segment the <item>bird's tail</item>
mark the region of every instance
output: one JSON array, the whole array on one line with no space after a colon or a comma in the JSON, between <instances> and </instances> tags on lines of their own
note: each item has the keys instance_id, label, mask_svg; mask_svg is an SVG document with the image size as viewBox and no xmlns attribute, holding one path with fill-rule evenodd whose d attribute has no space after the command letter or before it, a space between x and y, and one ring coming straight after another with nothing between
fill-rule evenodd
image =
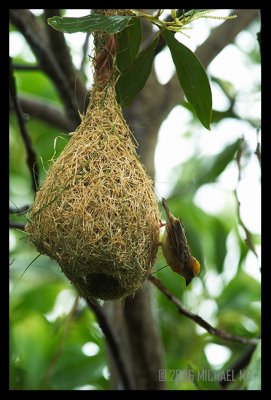
<instances>
[{"instance_id":1,"label":"bird's tail","mask_svg":"<svg viewBox=\"0 0 271 400\"><path fill-rule=\"evenodd\" d=\"M166 213L168 218L171 219L171 214L169 209L164 198L162 198L162 204L164 209Z\"/></svg>"}]
</instances>

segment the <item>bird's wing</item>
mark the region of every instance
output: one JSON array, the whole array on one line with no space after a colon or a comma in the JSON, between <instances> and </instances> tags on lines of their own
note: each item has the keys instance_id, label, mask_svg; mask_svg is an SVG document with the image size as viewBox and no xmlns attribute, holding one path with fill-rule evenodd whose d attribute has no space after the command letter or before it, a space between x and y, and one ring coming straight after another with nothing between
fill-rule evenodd
<instances>
[{"instance_id":1,"label":"bird's wing","mask_svg":"<svg viewBox=\"0 0 271 400\"><path fill-rule=\"evenodd\" d=\"M166 219L166 229L168 236L170 245L174 251L178 259L183 262L186 261L189 256L189 248L185 234L184 228L180 219L175 218L171 213L164 198L162 198L162 204L165 210L167 218Z\"/></svg>"},{"instance_id":2,"label":"bird's wing","mask_svg":"<svg viewBox=\"0 0 271 400\"><path fill-rule=\"evenodd\" d=\"M176 218L175 219L175 220L167 224L166 227L169 239L170 244L176 251L178 257L183 263L188 258L189 254L189 249L184 230L183 226L180 220Z\"/></svg>"}]
</instances>

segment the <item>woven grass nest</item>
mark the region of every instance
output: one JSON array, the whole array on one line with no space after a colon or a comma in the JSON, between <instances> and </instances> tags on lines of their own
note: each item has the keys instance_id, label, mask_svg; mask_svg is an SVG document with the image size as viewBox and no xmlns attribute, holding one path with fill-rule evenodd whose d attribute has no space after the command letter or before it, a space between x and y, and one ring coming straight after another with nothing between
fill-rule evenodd
<instances>
[{"instance_id":1,"label":"woven grass nest","mask_svg":"<svg viewBox=\"0 0 271 400\"><path fill-rule=\"evenodd\" d=\"M111 84L100 90L97 84L93 89L86 114L58 159L50 166L45 181L37 193L33 206L28 216L29 221L26 227L30 240L41 254L46 254L57 261L66 276L75 286L83 297L88 298L95 297L106 300L124 297L134 292L141 287L151 270L156 257L159 239L160 215L151 180L147 175L136 154L135 145L130 131L124 119L120 107L116 101L114 88Z\"/></svg>"}]
</instances>

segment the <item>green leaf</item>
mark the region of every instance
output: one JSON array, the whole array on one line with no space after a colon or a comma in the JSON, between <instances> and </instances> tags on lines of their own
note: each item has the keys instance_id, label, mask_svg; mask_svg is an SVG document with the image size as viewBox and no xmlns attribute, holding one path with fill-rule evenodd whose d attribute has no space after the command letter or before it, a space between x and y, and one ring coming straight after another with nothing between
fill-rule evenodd
<instances>
[{"instance_id":1,"label":"green leaf","mask_svg":"<svg viewBox=\"0 0 271 400\"><path fill-rule=\"evenodd\" d=\"M24 374L21 373L19 377L15 376L13 378L15 382L19 379L23 379L21 389L27 390L41 390L44 383L44 377L56 350L57 346L61 339L59 333L54 330L54 326L46 321L42 314L30 313L22 320L11 327L11 336L13 356L12 358L16 360L17 370L13 371L15 373L19 373L18 368L24 370Z\"/></svg>"},{"instance_id":2,"label":"green leaf","mask_svg":"<svg viewBox=\"0 0 271 400\"><path fill-rule=\"evenodd\" d=\"M226 96L230 101L231 102L233 102L236 97L236 90L232 82L231 82L227 80L215 77L211 77L212 81L216 83Z\"/></svg>"},{"instance_id":3,"label":"green leaf","mask_svg":"<svg viewBox=\"0 0 271 400\"><path fill-rule=\"evenodd\" d=\"M166 30L163 30L162 34L171 52L172 58L176 68L178 78L181 86L188 101L193 107L197 116L205 128L210 130L210 125L212 109L212 95L209 80L204 68L199 60L193 52L174 38L174 34Z\"/></svg>"},{"instance_id":4,"label":"green leaf","mask_svg":"<svg viewBox=\"0 0 271 400\"><path fill-rule=\"evenodd\" d=\"M212 124L217 123L226 118L233 118L240 119L237 114L234 113L232 108L231 106L226 110L224 111L212 110ZM196 116L195 112L191 104L184 100L182 100L180 104L186 109Z\"/></svg>"},{"instance_id":5,"label":"green leaf","mask_svg":"<svg viewBox=\"0 0 271 400\"><path fill-rule=\"evenodd\" d=\"M27 291L17 304L12 304L12 312L15 317L16 315L16 320L23 318L26 314L31 313L35 310L40 313L44 313L48 312L53 308L55 300L57 295L61 289L65 288L65 284L61 282L53 283L51 282L45 286L43 282L43 284L35 287L31 290Z\"/></svg>"},{"instance_id":6,"label":"green leaf","mask_svg":"<svg viewBox=\"0 0 271 400\"><path fill-rule=\"evenodd\" d=\"M55 16L47 19L48 24L58 31L67 33L86 32L101 31L105 31L110 34L118 33L124 29L132 18L131 16L108 16L97 14L92 14L77 18L67 17L63 17Z\"/></svg>"},{"instance_id":7,"label":"green leaf","mask_svg":"<svg viewBox=\"0 0 271 400\"><path fill-rule=\"evenodd\" d=\"M176 166L176 176L178 177L175 184L174 193L183 193L186 197L194 195L195 191L199 189L199 187L205 184L211 183L216 181L217 177L221 174L233 160L237 150L240 144L240 139L229 145L223 150L215 156L203 157L194 157L182 164L182 168L180 172Z\"/></svg>"},{"instance_id":8,"label":"green leaf","mask_svg":"<svg viewBox=\"0 0 271 400\"><path fill-rule=\"evenodd\" d=\"M260 341L254 352L249 365L246 376L247 380L247 390L261 390L261 343Z\"/></svg>"},{"instance_id":9,"label":"green leaf","mask_svg":"<svg viewBox=\"0 0 271 400\"><path fill-rule=\"evenodd\" d=\"M206 158L204 164L202 164L200 170L197 180L197 185L201 185L205 184L209 182L213 182L226 168L229 163L234 160L234 156L236 152L240 145L240 139L239 139L233 143L227 146L221 153L216 156Z\"/></svg>"},{"instance_id":10,"label":"green leaf","mask_svg":"<svg viewBox=\"0 0 271 400\"><path fill-rule=\"evenodd\" d=\"M214 223L212 233L213 231L214 245L214 249L216 265L216 268L219 274L223 272L223 268L224 262L227 252L226 245L226 241L228 233L226 228L224 224L218 219L214 219Z\"/></svg>"},{"instance_id":11,"label":"green leaf","mask_svg":"<svg viewBox=\"0 0 271 400\"><path fill-rule=\"evenodd\" d=\"M225 311L232 310L238 310L238 312L248 316L248 308L252 302L259 301L261 300L261 290L260 283L253 278L247 274L243 270L239 270L235 276L228 284L224 289L220 296L217 300L217 304L221 314ZM241 291L240 288L244 288Z\"/></svg>"},{"instance_id":12,"label":"green leaf","mask_svg":"<svg viewBox=\"0 0 271 400\"><path fill-rule=\"evenodd\" d=\"M141 20L138 18L133 18L125 29L120 32L118 36L118 47L117 51L116 60L117 66L120 72L122 72L132 64L138 53L141 42L142 37L142 33Z\"/></svg>"},{"instance_id":13,"label":"green leaf","mask_svg":"<svg viewBox=\"0 0 271 400\"><path fill-rule=\"evenodd\" d=\"M123 107L129 104L137 94L144 86L151 72L155 51L158 41L159 35L157 35L148 47L140 53L134 61L126 71L120 77L117 82L116 87L117 99L120 105Z\"/></svg>"}]
</instances>

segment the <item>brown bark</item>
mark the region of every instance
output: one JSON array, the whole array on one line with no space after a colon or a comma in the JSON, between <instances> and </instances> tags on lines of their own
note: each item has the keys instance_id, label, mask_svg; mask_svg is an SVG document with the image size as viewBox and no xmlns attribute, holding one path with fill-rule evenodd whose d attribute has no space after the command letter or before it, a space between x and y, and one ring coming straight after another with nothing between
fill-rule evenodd
<instances>
[{"instance_id":1,"label":"brown bark","mask_svg":"<svg viewBox=\"0 0 271 400\"><path fill-rule=\"evenodd\" d=\"M53 82L64 104L66 111L66 116L73 128L76 128L80 122L80 118L73 92L68 82L64 72L63 72L49 46L48 37L45 37L45 31L43 27L28 9L10 9L10 20L24 36L31 48L41 68Z\"/></svg>"},{"instance_id":2,"label":"brown bark","mask_svg":"<svg viewBox=\"0 0 271 400\"><path fill-rule=\"evenodd\" d=\"M71 56L69 47L68 47L63 33L55 30L51 26L47 24L47 19L53 16L60 16L60 9L45 9L44 12L45 20L45 24L51 49L62 71L63 72L77 102L78 109L82 115L85 110L85 99L87 95L87 91L84 83L80 74L75 68L73 64Z\"/></svg>"}]
</instances>

